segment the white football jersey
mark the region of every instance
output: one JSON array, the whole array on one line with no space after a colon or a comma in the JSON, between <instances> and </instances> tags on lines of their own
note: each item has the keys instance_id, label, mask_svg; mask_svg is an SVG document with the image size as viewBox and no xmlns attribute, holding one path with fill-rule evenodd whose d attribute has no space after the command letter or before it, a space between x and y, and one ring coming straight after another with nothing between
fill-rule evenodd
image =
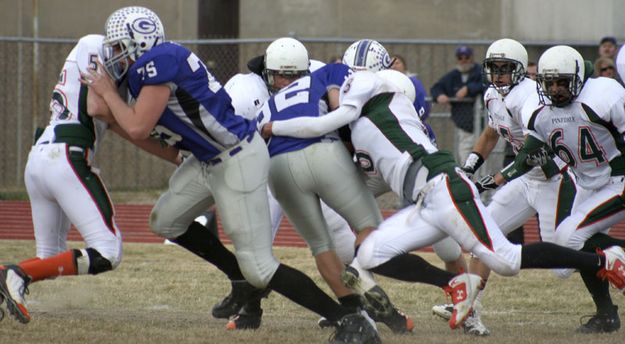
<instances>
[{"instance_id":1,"label":"white football jersey","mask_svg":"<svg viewBox=\"0 0 625 344\"><path fill-rule=\"evenodd\" d=\"M340 104L354 106L361 111L360 117L350 125L352 131L351 136L359 165L368 174L374 177L381 176L397 195L403 195L404 178L413 158L409 152L415 149L420 145L429 153L436 152L437 148L430 142L425 129L411 101L396 87L387 83L372 72L360 71L351 75L341 87L340 96Z\"/></svg>"},{"instance_id":2,"label":"white football jersey","mask_svg":"<svg viewBox=\"0 0 625 344\"><path fill-rule=\"evenodd\" d=\"M268 89L262 77L254 73L248 73L246 74L237 74L230 79L225 85L224 88L231 98L235 113L249 119L253 119L256 117L256 113L270 96Z\"/></svg>"},{"instance_id":3,"label":"white football jersey","mask_svg":"<svg viewBox=\"0 0 625 344\"><path fill-rule=\"evenodd\" d=\"M488 112L488 125L496 131L505 140L510 143L515 154L521 149L524 143L526 134L528 134L527 126L527 119L524 120L524 112L532 112L540 106L537 90L537 82L528 78L526 78L513 88L505 98L493 87L487 90L484 95L484 103ZM545 180L546 178L545 174L539 166L527 173L527 177L536 179ZM554 159L559 168L564 167L565 163L557 157Z\"/></svg>"},{"instance_id":4,"label":"white football jersey","mask_svg":"<svg viewBox=\"0 0 625 344\"><path fill-rule=\"evenodd\" d=\"M625 150L623 135L625 131L625 90L616 80L601 77L594 79L589 79L585 84L579 96L568 106L561 108L553 106L545 106L533 114L528 123L530 134L548 144L555 153L571 167L577 178L578 184L587 189L596 189L607 183L612 171L609 162L622 155L621 150Z\"/></svg>"},{"instance_id":5,"label":"white football jersey","mask_svg":"<svg viewBox=\"0 0 625 344\"><path fill-rule=\"evenodd\" d=\"M81 38L68 55L64 64L57 83L54 88L51 101L49 106L51 114L50 122L44 133L40 139L40 142L54 140L54 127L58 125L67 124L77 124L89 127L93 124L96 140L94 143L94 151L108 126L105 122L88 116L87 111L87 96L88 88L80 83L81 72L86 73L97 68L97 62L103 63L100 54L104 37L101 35L88 35Z\"/></svg>"}]
</instances>

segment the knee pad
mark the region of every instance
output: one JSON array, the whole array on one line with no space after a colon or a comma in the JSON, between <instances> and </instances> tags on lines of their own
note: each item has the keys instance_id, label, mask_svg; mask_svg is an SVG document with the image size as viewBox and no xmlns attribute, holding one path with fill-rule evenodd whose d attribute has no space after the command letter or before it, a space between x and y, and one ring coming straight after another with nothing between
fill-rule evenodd
<instances>
[{"instance_id":1,"label":"knee pad","mask_svg":"<svg viewBox=\"0 0 625 344\"><path fill-rule=\"evenodd\" d=\"M77 267L78 275L90 274L94 275L105 272L110 271L119 264L118 261L114 266L110 260L104 257L96 250L92 248L86 248L88 249L74 250L74 254Z\"/></svg>"},{"instance_id":2,"label":"knee pad","mask_svg":"<svg viewBox=\"0 0 625 344\"><path fill-rule=\"evenodd\" d=\"M450 237L448 237L436 243L432 246L434 251L442 261L449 263L456 261L462 253L460 246L457 242Z\"/></svg>"},{"instance_id":3,"label":"knee pad","mask_svg":"<svg viewBox=\"0 0 625 344\"><path fill-rule=\"evenodd\" d=\"M157 235L168 239L172 239L184 234L187 228L175 228L172 222L162 218L157 211L153 210L150 215L149 220L149 225L151 232Z\"/></svg>"},{"instance_id":4,"label":"knee pad","mask_svg":"<svg viewBox=\"0 0 625 344\"><path fill-rule=\"evenodd\" d=\"M253 254L236 251L235 254L240 268L245 280L255 287L261 289L267 287L273 275L279 266L279 262L273 257L268 257L262 261Z\"/></svg>"}]
</instances>

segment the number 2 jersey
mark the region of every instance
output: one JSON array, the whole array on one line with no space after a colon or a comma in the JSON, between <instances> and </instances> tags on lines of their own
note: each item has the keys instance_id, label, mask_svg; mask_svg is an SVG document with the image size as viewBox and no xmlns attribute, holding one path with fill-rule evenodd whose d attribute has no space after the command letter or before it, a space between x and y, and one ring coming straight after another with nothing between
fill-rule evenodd
<instances>
[{"instance_id":1,"label":"number 2 jersey","mask_svg":"<svg viewBox=\"0 0 625 344\"><path fill-rule=\"evenodd\" d=\"M432 144L427 134L427 130L421 121L413 105L408 98L396 87L387 83L372 72L360 71L353 74L342 86L340 96L340 104L353 106L360 111L360 117L355 121L351 123L351 137L359 164L363 170L373 177L381 176L397 195L403 195L404 180L409 167L414 160L411 153L425 149L428 153L436 152L437 148Z\"/></svg>"},{"instance_id":2,"label":"number 2 jersey","mask_svg":"<svg viewBox=\"0 0 625 344\"><path fill-rule=\"evenodd\" d=\"M95 151L108 126L105 122L89 116L87 112L87 98L88 88L80 83L81 72L86 73L97 68L97 61L101 61L100 52L104 36L100 35L88 35L81 38L68 55L64 64L57 83L54 88L49 106L51 115L49 124L37 142L53 142L58 141L57 135L77 137L81 138L82 146L91 148Z\"/></svg>"},{"instance_id":3,"label":"number 2 jersey","mask_svg":"<svg viewBox=\"0 0 625 344\"><path fill-rule=\"evenodd\" d=\"M625 90L616 80L601 77L587 80L578 97L566 107L544 106L534 111L529 119L528 126L531 135L549 145L554 153L569 165L576 176L577 183L587 189L596 189L606 184L611 175L625 175L625 144L623 138L625 131Z\"/></svg>"},{"instance_id":4,"label":"number 2 jersey","mask_svg":"<svg viewBox=\"0 0 625 344\"><path fill-rule=\"evenodd\" d=\"M180 149L191 151L198 160L207 161L243 140L251 137L256 130L256 122L235 114L230 97L197 56L185 47L171 42L165 42L154 47L139 58L130 68L128 74L129 91L133 97L137 98L143 86L154 85L167 85L171 91L165 110L158 121L155 130L165 142Z\"/></svg>"},{"instance_id":5,"label":"number 2 jersey","mask_svg":"<svg viewBox=\"0 0 625 344\"><path fill-rule=\"evenodd\" d=\"M260 129L266 122L285 120L306 116L317 117L328 113L328 103L327 94L330 89L340 87L351 72L348 66L341 64L327 64L309 75L295 81L275 94L267 101L259 112L257 117ZM333 132L319 137L303 139L286 136L273 136L268 143L270 156L302 149L312 144L326 140L339 140L337 132Z\"/></svg>"}]
</instances>

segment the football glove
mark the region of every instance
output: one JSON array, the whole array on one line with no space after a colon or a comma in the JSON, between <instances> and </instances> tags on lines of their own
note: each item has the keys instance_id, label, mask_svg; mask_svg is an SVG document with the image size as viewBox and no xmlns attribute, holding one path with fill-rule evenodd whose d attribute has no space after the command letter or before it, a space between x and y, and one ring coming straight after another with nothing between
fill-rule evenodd
<instances>
[{"instance_id":1,"label":"football glove","mask_svg":"<svg viewBox=\"0 0 625 344\"><path fill-rule=\"evenodd\" d=\"M475 182L475 184L480 194L487 190L493 190L497 188L498 186L495 182L494 175L486 175Z\"/></svg>"},{"instance_id":2,"label":"football glove","mask_svg":"<svg viewBox=\"0 0 625 344\"><path fill-rule=\"evenodd\" d=\"M542 166L546 164L551 159L549 153L545 147L540 147L537 151L530 153L528 153L526 159L526 163L531 166Z\"/></svg>"}]
</instances>

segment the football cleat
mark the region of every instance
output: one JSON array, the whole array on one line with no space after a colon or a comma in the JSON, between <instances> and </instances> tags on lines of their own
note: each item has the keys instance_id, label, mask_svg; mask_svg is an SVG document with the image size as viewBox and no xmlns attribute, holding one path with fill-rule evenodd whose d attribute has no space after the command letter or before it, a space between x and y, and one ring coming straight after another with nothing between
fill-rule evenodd
<instances>
[{"instance_id":1,"label":"football cleat","mask_svg":"<svg viewBox=\"0 0 625 344\"><path fill-rule=\"evenodd\" d=\"M387 316L391 316L394 310L394 308L388 296L381 287L375 285L371 288L366 288L357 270L351 266L347 266L341 275L341 280L346 287L363 296L365 307L365 309L370 316L377 318L381 318Z\"/></svg>"},{"instance_id":2,"label":"football cleat","mask_svg":"<svg viewBox=\"0 0 625 344\"><path fill-rule=\"evenodd\" d=\"M339 322L339 324L336 330L331 337L329 342L332 344L346 344L351 343L374 344L380 344L381 340L374 326L366 316L360 313L353 313L344 316Z\"/></svg>"},{"instance_id":3,"label":"football cleat","mask_svg":"<svg viewBox=\"0 0 625 344\"><path fill-rule=\"evenodd\" d=\"M613 287L625 294L625 252L620 246L612 246L602 251L598 250L598 253L605 256L605 267L601 268L597 274L598 277L604 280L607 279L612 287Z\"/></svg>"},{"instance_id":4,"label":"football cleat","mask_svg":"<svg viewBox=\"0 0 625 344\"><path fill-rule=\"evenodd\" d=\"M246 281L231 281L232 288L230 294L226 296L223 300L212 307L212 313L213 317L227 319L237 314L247 302L255 298L260 298L267 297L270 291L269 289L257 289Z\"/></svg>"},{"instance_id":5,"label":"football cleat","mask_svg":"<svg viewBox=\"0 0 625 344\"><path fill-rule=\"evenodd\" d=\"M388 315L380 317L376 316L370 316L374 321L383 323L392 330L393 333L400 334L411 332L414 328L414 321L409 317L395 307L393 307L393 311Z\"/></svg>"},{"instance_id":6,"label":"football cleat","mask_svg":"<svg viewBox=\"0 0 625 344\"><path fill-rule=\"evenodd\" d=\"M262 309L252 311L248 310L244 307L239 313L231 317L229 321L226 326L227 330L254 330L260 328L263 313Z\"/></svg>"},{"instance_id":7,"label":"football cleat","mask_svg":"<svg viewBox=\"0 0 625 344\"><path fill-rule=\"evenodd\" d=\"M28 293L28 285L30 282L30 278L25 274L21 268L15 265L9 265L0 270L0 294L6 303L7 309L12 316L22 323L28 323L31 318L26 306L24 295Z\"/></svg>"},{"instance_id":8,"label":"football cleat","mask_svg":"<svg viewBox=\"0 0 625 344\"><path fill-rule=\"evenodd\" d=\"M464 322L471 312L475 300L482 284L482 280L480 276L474 274L464 273L453 278L449 283L445 290L451 297L454 305L452 314L449 320L449 324L452 329L455 329L463 325Z\"/></svg>"},{"instance_id":9,"label":"football cleat","mask_svg":"<svg viewBox=\"0 0 625 344\"><path fill-rule=\"evenodd\" d=\"M591 334L598 333L608 333L616 331L620 329L620 319L618 313L618 306L614 305L611 309L605 312L599 313L599 312L592 316L585 316L580 319L580 325L576 330L577 333ZM582 323L583 319L590 317L586 323Z\"/></svg>"},{"instance_id":10,"label":"football cleat","mask_svg":"<svg viewBox=\"0 0 625 344\"><path fill-rule=\"evenodd\" d=\"M442 304L440 305L436 305L432 307L432 313L437 316L447 321L451 318L453 311L453 304Z\"/></svg>"},{"instance_id":11,"label":"football cleat","mask_svg":"<svg viewBox=\"0 0 625 344\"><path fill-rule=\"evenodd\" d=\"M490 335L490 330L482 323L480 313L481 307L481 303L477 299L473 306L473 311L465 321L463 325L464 333L469 335L480 336L486 336Z\"/></svg>"},{"instance_id":12,"label":"football cleat","mask_svg":"<svg viewBox=\"0 0 625 344\"><path fill-rule=\"evenodd\" d=\"M321 317L318 321L317 323L320 328L329 328L334 327L334 328L338 327L339 324L337 322L333 322L324 317Z\"/></svg>"}]
</instances>

